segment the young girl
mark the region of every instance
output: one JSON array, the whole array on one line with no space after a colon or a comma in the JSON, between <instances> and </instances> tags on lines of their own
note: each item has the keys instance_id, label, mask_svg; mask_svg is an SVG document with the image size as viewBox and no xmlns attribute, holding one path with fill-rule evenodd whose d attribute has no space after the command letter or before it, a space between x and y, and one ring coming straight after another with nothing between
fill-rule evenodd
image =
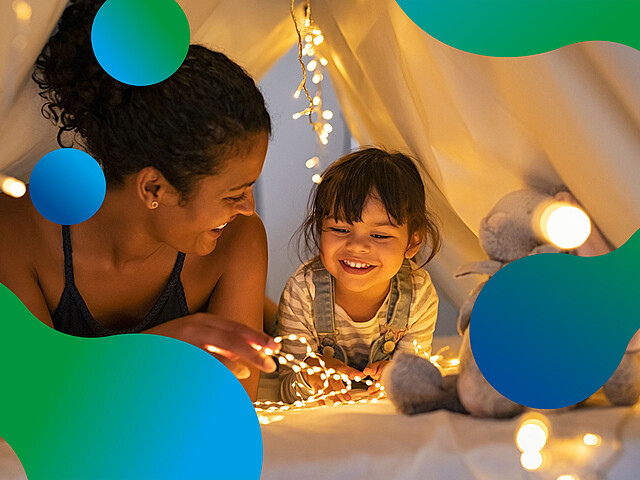
<instances>
[{"instance_id":1,"label":"young girl","mask_svg":"<svg viewBox=\"0 0 640 480\"><path fill-rule=\"evenodd\" d=\"M428 273L411 260L425 243L431 250L426 263L432 259L440 245L440 236L433 216L426 208L424 187L419 172L410 158L399 153L391 153L375 148L368 148L344 156L327 169L311 198L309 211L301 230L308 250L320 254L297 269L287 282L281 298L278 313L278 334L284 338L282 351L312 366L320 364L314 358L305 358L307 350L304 344L286 339L290 334L305 337L310 348L331 368L352 378L369 376L379 381L383 370L396 351L414 352L414 340L429 352L438 309L438 298ZM310 375L304 370L297 373L286 367L281 370L281 396L287 402L304 399L321 390L326 394L336 391L335 400L346 401L351 398L341 380L330 379L329 388L324 388L319 375Z\"/></svg>"}]
</instances>

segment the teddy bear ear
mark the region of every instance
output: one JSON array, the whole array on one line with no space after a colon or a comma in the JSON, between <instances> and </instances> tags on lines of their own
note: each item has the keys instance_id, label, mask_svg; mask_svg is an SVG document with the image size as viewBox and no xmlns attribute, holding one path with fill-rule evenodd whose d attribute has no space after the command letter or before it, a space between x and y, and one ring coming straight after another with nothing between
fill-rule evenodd
<instances>
[{"instance_id":1,"label":"teddy bear ear","mask_svg":"<svg viewBox=\"0 0 640 480\"><path fill-rule=\"evenodd\" d=\"M496 229L503 223L507 216L507 213L503 212L496 212L490 216L485 220L486 224L493 229Z\"/></svg>"}]
</instances>

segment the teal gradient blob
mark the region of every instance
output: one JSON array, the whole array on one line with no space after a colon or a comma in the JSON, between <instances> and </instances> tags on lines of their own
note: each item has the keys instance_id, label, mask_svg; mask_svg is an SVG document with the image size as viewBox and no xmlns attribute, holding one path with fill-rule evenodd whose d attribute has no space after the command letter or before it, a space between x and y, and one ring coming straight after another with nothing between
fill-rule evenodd
<instances>
[{"instance_id":1,"label":"teal gradient blob","mask_svg":"<svg viewBox=\"0 0 640 480\"><path fill-rule=\"evenodd\" d=\"M620 43L640 49L640 30L637 25L640 14L640 2L633 0L538 0L534 1L494 0L398 0L399 7L424 31L438 40L457 49L476 54L499 57L514 57L531 55L550 51L575 43L586 41L608 41Z\"/></svg>"},{"instance_id":2,"label":"teal gradient blob","mask_svg":"<svg viewBox=\"0 0 640 480\"><path fill-rule=\"evenodd\" d=\"M638 272L640 268L640 229L623 246L608 254L597 257L579 257L563 254L543 254L526 257L509 264L495 274L482 289L473 309L470 326L471 349L482 374L497 391L517 403L534 408L560 408L578 403L597 391L615 371L633 334L640 328L640 317L638 313Z\"/></svg>"},{"instance_id":3,"label":"teal gradient blob","mask_svg":"<svg viewBox=\"0 0 640 480\"><path fill-rule=\"evenodd\" d=\"M262 441L259 423L252 403L238 380L215 358L194 346L166 337L142 334L132 334L93 339L73 337L54 331L35 318L12 292L0 283L0 361L3 366L0 375L0 435L9 443L20 460L29 480L142 479L222 479L259 480L262 462Z\"/></svg>"},{"instance_id":4,"label":"teal gradient blob","mask_svg":"<svg viewBox=\"0 0 640 480\"><path fill-rule=\"evenodd\" d=\"M180 66L186 57L190 41L190 32L188 20L180 5L174 0L107 0L97 13L92 27L91 38L93 50L98 61L105 71L117 80L130 85L145 86L155 84L171 76Z\"/></svg>"}]
</instances>

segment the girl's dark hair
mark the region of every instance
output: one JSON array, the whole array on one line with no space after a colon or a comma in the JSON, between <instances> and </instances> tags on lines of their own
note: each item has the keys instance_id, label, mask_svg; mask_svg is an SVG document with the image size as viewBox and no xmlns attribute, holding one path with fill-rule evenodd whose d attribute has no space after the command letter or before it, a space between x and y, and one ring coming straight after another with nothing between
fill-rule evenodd
<instances>
[{"instance_id":1,"label":"girl's dark hair","mask_svg":"<svg viewBox=\"0 0 640 480\"><path fill-rule=\"evenodd\" d=\"M239 66L222 54L197 45L191 45L183 64L166 80L150 86L131 86L117 81L104 71L95 58L91 44L91 29L94 17L105 0L72 0L58 23L58 30L51 37L38 58L32 78L41 88L40 94L46 101L42 108L43 115L59 126L58 143L63 148L68 132L71 138L66 147L79 142L102 166L109 186L122 186L125 177L149 166L157 168L180 194L183 201L188 199L199 179L219 172L224 164L224 160L248 147L253 136L263 132L271 134L271 121L262 95L249 75Z\"/></svg>"},{"instance_id":2,"label":"girl's dark hair","mask_svg":"<svg viewBox=\"0 0 640 480\"><path fill-rule=\"evenodd\" d=\"M362 221L362 212L366 202L372 196L378 197L384 206L390 221L398 225L407 224L410 238L416 233L430 248L429 256L423 265L428 263L437 253L441 245L441 237L435 215L427 210L424 186L419 172L411 158L400 153L392 153L376 148L365 148L344 156L331 165L322 175L322 181L315 186L310 197L307 216L298 232L298 245L303 242L308 254L314 255L319 251L323 220L330 217L351 224Z\"/></svg>"}]
</instances>

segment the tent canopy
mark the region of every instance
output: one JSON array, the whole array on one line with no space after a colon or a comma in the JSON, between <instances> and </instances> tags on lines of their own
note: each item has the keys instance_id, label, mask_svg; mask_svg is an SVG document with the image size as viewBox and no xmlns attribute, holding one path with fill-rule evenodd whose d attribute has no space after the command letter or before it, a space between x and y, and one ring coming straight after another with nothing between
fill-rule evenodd
<instances>
[{"instance_id":1,"label":"tent canopy","mask_svg":"<svg viewBox=\"0 0 640 480\"><path fill-rule=\"evenodd\" d=\"M358 143L382 145L414 155L424 167L429 198L444 224L445 247L429 269L436 282L453 302L459 305L472 283L453 279L452 272L463 263L484 258L476 237L480 220L504 194L525 187L550 188L567 185L610 241L618 247L640 226L640 57L640 51L610 42L584 42L539 55L516 58L486 57L459 51L436 40L414 24L393 0L310 0L312 14L323 34L322 54L329 60L328 68L348 124ZM40 116L40 99L30 76L32 66L66 4L66 0L30 0L34 14L28 26L19 25L8 1L0 9L0 74L3 84L0 106L0 171L26 179L36 160L55 147L56 129ZM225 52L258 79L297 41L287 0L178 0L191 24L192 41ZM27 37L26 48L15 38L20 35Z\"/></svg>"}]
</instances>

